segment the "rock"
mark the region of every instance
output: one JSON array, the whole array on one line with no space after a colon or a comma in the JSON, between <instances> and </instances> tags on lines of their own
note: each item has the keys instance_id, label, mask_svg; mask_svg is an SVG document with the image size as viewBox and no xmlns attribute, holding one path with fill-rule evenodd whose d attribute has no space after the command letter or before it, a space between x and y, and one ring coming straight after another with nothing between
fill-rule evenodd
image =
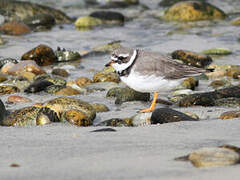
<instances>
[{"instance_id":1,"label":"rock","mask_svg":"<svg viewBox=\"0 0 240 180\"><path fill-rule=\"evenodd\" d=\"M173 122L186 121L195 121L198 119L195 119L181 112L168 108L159 108L154 110L151 116L151 124L160 124Z\"/></svg>"},{"instance_id":2,"label":"rock","mask_svg":"<svg viewBox=\"0 0 240 180\"><path fill-rule=\"evenodd\" d=\"M238 108L240 107L240 98L232 97L228 97L230 98L226 98L216 99L215 102L215 106L227 107L231 107Z\"/></svg>"},{"instance_id":3,"label":"rock","mask_svg":"<svg viewBox=\"0 0 240 180\"><path fill-rule=\"evenodd\" d=\"M0 95L10 94L20 92L19 88L15 87L17 86L5 85L0 85Z\"/></svg>"},{"instance_id":4,"label":"rock","mask_svg":"<svg viewBox=\"0 0 240 180\"><path fill-rule=\"evenodd\" d=\"M53 77L53 78L49 76L50 77L44 77L46 78L42 77L43 78L40 77L34 80L43 79L53 83L54 85L65 86L66 86L67 83L66 80L63 79L59 77Z\"/></svg>"},{"instance_id":5,"label":"rock","mask_svg":"<svg viewBox=\"0 0 240 180\"><path fill-rule=\"evenodd\" d=\"M0 68L1 68L6 64L10 62L14 64L17 64L19 62L17 60L12 58L8 58L0 57Z\"/></svg>"},{"instance_id":6,"label":"rock","mask_svg":"<svg viewBox=\"0 0 240 180\"><path fill-rule=\"evenodd\" d=\"M80 88L87 86L85 85L89 85L93 82L88 78L84 77L80 77L76 80L76 84L80 87L82 87Z\"/></svg>"},{"instance_id":7,"label":"rock","mask_svg":"<svg viewBox=\"0 0 240 180\"><path fill-rule=\"evenodd\" d=\"M193 94L193 90L189 89L182 89L184 90L180 89L182 90L177 90L172 92L171 95L174 96L184 95L188 95Z\"/></svg>"},{"instance_id":8,"label":"rock","mask_svg":"<svg viewBox=\"0 0 240 180\"><path fill-rule=\"evenodd\" d=\"M114 82L118 83L120 82L120 78L119 77L115 72L114 68L110 67L106 67L101 71L96 73L93 77L93 81L94 83L99 82Z\"/></svg>"},{"instance_id":9,"label":"rock","mask_svg":"<svg viewBox=\"0 0 240 180\"><path fill-rule=\"evenodd\" d=\"M96 125L97 126L105 126L120 127L127 127L132 126L131 122L129 125L129 122L123 119L117 118L111 118L113 119L106 120L101 122Z\"/></svg>"},{"instance_id":10,"label":"rock","mask_svg":"<svg viewBox=\"0 0 240 180\"><path fill-rule=\"evenodd\" d=\"M4 39L0 36L0 45L6 44L5 43Z\"/></svg>"},{"instance_id":11,"label":"rock","mask_svg":"<svg viewBox=\"0 0 240 180\"><path fill-rule=\"evenodd\" d=\"M112 0L86 0L84 1L88 3L88 4L92 6L93 5L97 5L98 8L107 9L112 8L110 9L119 8L126 8L133 5L137 5L139 2L139 0L116 0L118 1Z\"/></svg>"},{"instance_id":12,"label":"rock","mask_svg":"<svg viewBox=\"0 0 240 180\"><path fill-rule=\"evenodd\" d=\"M164 15L163 18L168 21L194 21L205 20L222 19L226 18L226 15L223 11L216 7L208 3L195 1L189 1L187 2L183 2L177 3L172 6L167 10L166 10Z\"/></svg>"},{"instance_id":13,"label":"rock","mask_svg":"<svg viewBox=\"0 0 240 180\"><path fill-rule=\"evenodd\" d=\"M3 15L6 19L8 21L22 21L27 18L39 15L47 14L53 16L57 24L68 23L72 23L72 19L67 16L66 14L59 10L57 10L53 8L42 5L37 4L28 2L24 2L12 0L12 1L5 0L1 0L0 3L0 9L1 15Z\"/></svg>"},{"instance_id":14,"label":"rock","mask_svg":"<svg viewBox=\"0 0 240 180\"><path fill-rule=\"evenodd\" d=\"M25 53L21 58L21 60L33 60L40 66L45 66L50 65L56 62L57 58L54 53L52 49L49 47L45 45L40 45Z\"/></svg>"},{"instance_id":15,"label":"rock","mask_svg":"<svg viewBox=\"0 0 240 180\"><path fill-rule=\"evenodd\" d=\"M231 86L231 82L230 82L226 80L214 80L216 81L212 81L209 86L213 88L214 89L219 89L224 87L228 87Z\"/></svg>"},{"instance_id":16,"label":"rock","mask_svg":"<svg viewBox=\"0 0 240 180\"><path fill-rule=\"evenodd\" d=\"M64 121L64 119L62 116L63 113L69 110L73 110L74 109L80 111L86 115L89 122L94 120L96 113L93 107L88 103L79 99L77 99L66 97L58 97L60 98L56 98L49 101L44 104L44 107L46 107L52 110L57 113L58 118L59 116L60 121Z\"/></svg>"},{"instance_id":17,"label":"rock","mask_svg":"<svg viewBox=\"0 0 240 180\"><path fill-rule=\"evenodd\" d=\"M109 109L106 105L97 103L93 103L95 104L91 104L93 108L94 108L97 113L102 112L108 112L109 110Z\"/></svg>"},{"instance_id":18,"label":"rock","mask_svg":"<svg viewBox=\"0 0 240 180\"><path fill-rule=\"evenodd\" d=\"M39 92L44 90L49 86L53 85L53 83L46 80L37 80L35 81L27 87L24 91L24 92L29 93L34 93Z\"/></svg>"},{"instance_id":19,"label":"rock","mask_svg":"<svg viewBox=\"0 0 240 180\"><path fill-rule=\"evenodd\" d=\"M232 76L234 79L240 79L240 70L235 72L234 72Z\"/></svg>"},{"instance_id":20,"label":"rock","mask_svg":"<svg viewBox=\"0 0 240 180\"><path fill-rule=\"evenodd\" d=\"M64 77L68 77L69 75L69 73L64 69L56 68L52 70L52 74L55 75L61 76Z\"/></svg>"},{"instance_id":21,"label":"rock","mask_svg":"<svg viewBox=\"0 0 240 180\"><path fill-rule=\"evenodd\" d=\"M227 111L229 112L225 112L221 114L219 118L222 119L228 119L239 118L240 116L240 111Z\"/></svg>"},{"instance_id":22,"label":"rock","mask_svg":"<svg viewBox=\"0 0 240 180\"><path fill-rule=\"evenodd\" d=\"M5 81L8 80L7 76L6 76L2 74L0 74L0 83Z\"/></svg>"},{"instance_id":23,"label":"rock","mask_svg":"<svg viewBox=\"0 0 240 180\"><path fill-rule=\"evenodd\" d=\"M218 55L222 56L223 55L227 55L232 54L232 51L228 49L224 48L211 48L213 49L209 49L202 51L203 54L210 55Z\"/></svg>"},{"instance_id":24,"label":"rock","mask_svg":"<svg viewBox=\"0 0 240 180\"><path fill-rule=\"evenodd\" d=\"M70 96L74 95L83 94L81 92L76 89L69 87L65 87L67 88L63 88L56 92L55 94L57 95L61 95Z\"/></svg>"},{"instance_id":25,"label":"rock","mask_svg":"<svg viewBox=\"0 0 240 180\"><path fill-rule=\"evenodd\" d=\"M0 26L0 31L4 33L3 34L18 36L28 34L31 32L30 28L26 25L22 23L14 22L9 22L7 23L6 23Z\"/></svg>"},{"instance_id":26,"label":"rock","mask_svg":"<svg viewBox=\"0 0 240 180\"><path fill-rule=\"evenodd\" d=\"M189 159L194 166L199 168L208 167L224 166L229 165L233 165L238 163L240 159L240 158L239 154L232 150L225 148L217 148L211 147L213 148L202 148L194 151L189 155Z\"/></svg>"},{"instance_id":27,"label":"rock","mask_svg":"<svg viewBox=\"0 0 240 180\"><path fill-rule=\"evenodd\" d=\"M92 28L99 25L103 24L102 20L100 20L100 19L87 16L83 17L81 17L76 20L75 23L74 22L76 28L81 30L83 28Z\"/></svg>"},{"instance_id":28,"label":"rock","mask_svg":"<svg viewBox=\"0 0 240 180\"><path fill-rule=\"evenodd\" d=\"M122 25L124 24L124 19L125 19L123 15L121 13L112 11L96 11L92 13L89 16L91 17L100 19L104 24L108 24L115 25L113 24Z\"/></svg>"},{"instance_id":29,"label":"rock","mask_svg":"<svg viewBox=\"0 0 240 180\"><path fill-rule=\"evenodd\" d=\"M149 101L150 97L150 93L144 93L138 92L128 87L124 88L113 88L108 91L106 96L109 97L116 97L115 104L120 104L124 102L133 101Z\"/></svg>"},{"instance_id":30,"label":"rock","mask_svg":"<svg viewBox=\"0 0 240 180\"><path fill-rule=\"evenodd\" d=\"M172 53L172 58L174 59L178 59L182 61L186 64L189 65L201 68L205 67L212 63L213 60L212 59L210 56L205 55L193 52L184 50L177 50Z\"/></svg>"},{"instance_id":31,"label":"rock","mask_svg":"<svg viewBox=\"0 0 240 180\"><path fill-rule=\"evenodd\" d=\"M118 87L119 87L119 84L112 82L100 82L98 83L93 83L89 85L86 85L85 88L86 88L88 92L103 91L107 91L111 89L111 88Z\"/></svg>"},{"instance_id":32,"label":"rock","mask_svg":"<svg viewBox=\"0 0 240 180\"><path fill-rule=\"evenodd\" d=\"M50 29L56 24L55 20L53 16L49 14L39 14L32 16L28 17L23 20L24 23L33 30L36 31L41 31Z\"/></svg>"},{"instance_id":33,"label":"rock","mask_svg":"<svg viewBox=\"0 0 240 180\"><path fill-rule=\"evenodd\" d=\"M192 77L190 77L186 79L181 83L182 84L175 89L189 89L193 90L198 86L199 82L196 78Z\"/></svg>"},{"instance_id":34,"label":"rock","mask_svg":"<svg viewBox=\"0 0 240 180\"><path fill-rule=\"evenodd\" d=\"M129 123L129 125L137 127L138 126L146 126L151 124L151 117L152 113L150 112L146 113L138 113L130 118L128 125Z\"/></svg>"},{"instance_id":35,"label":"rock","mask_svg":"<svg viewBox=\"0 0 240 180\"><path fill-rule=\"evenodd\" d=\"M214 79L212 80L222 78L226 75L227 71L225 70L223 70L219 69L221 70L217 69L219 70L214 70L214 72L212 72L206 73L206 76L210 79Z\"/></svg>"},{"instance_id":36,"label":"rock","mask_svg":"<svg viewBox=\"0 0 240 180\"><path fill-rule=\"evenodd\" d=\"M159 6L166 7L172 6L173 5L179 2L188 1L190 0L161 0L159 4ZM206 0L194 0L197 1L202 2L206 2Z\"/></svg>"},{"instance_id":37,"label":"rock","mask_svg":"<svg viewBox=\"0 0 240 180\"><path fill-rule=\"evenodd\" d=\"M231 69L227 69L226 72L226 76L233 77L233 75L235 72L239 72L240 70L240 68L229 68Z\"/></svg>"},{"instance_id":38,"label":"rock","mask_svg":"<svg viewBox=\"0 0 240 180\"><path fill-rule=\"evenodd\" d=\"M4 118L7 114L7 112L4 104L0 98L0 125L1 125Z\"/></svg>"},{"instance_id":39,"label":"rock","mask_svg":"<svg viewBox=\"0 0 240 180\"><path fill-rule=\"evenodd\" d=\"M65 121L67 121L72 124L79 126L88 126L92 125L92 120L90 120L84 112L74 109L70 109L72 110L69 110L65 112L64 111L63 117Z\"/></svg>"},{"instance_id":40,"label":"rock","mask_svg":"<svg viewBox=\"0 0 240 180\"><path fill-rule=\"evenodd\" d=\"M51 86L47 86L44 90L46 92L50 94L55 94L62 89L66 88L66 86L60 85L49 85Z\"/></svg>"},{"instance_id":41,"label":"rock","mask_svg":"<svg viewBox=\"0 0 240 180\"><path fill-rule=\"evenodd\" d=\"M25 60L27 61L22 61L17 64L9 63L8 63L2 67L1 72L4 74L14 75L15 76L20 75L24 72L30 72L36 75L43 74L45 74L45 71L40 68L34 61L30 60Z\"/></svg>"},{"instance_id":42,"label":"rock","mask_svg":"<svg viewBox=\"0 0 240 180\"><path fill-rule=\"evenodd\" d=\"M89 132L116 132L116 130L112 128L101 128L99 129L97 129Z\"/></svg>"},{"instance_id":43,"label":"rock","mask_svg":"<svg viewBox=\"0 0 240 180\"><path fill-rule=\"evenodd\" d=\"M57 56L57 62L65 62L79 60L81 58L81 54L80 56L79 52L70 50L63 49L62 50L59 46L55 52L54 51L56 58Z\"/></svg>"},{"instance_id":44,"label":"rock","mask_svg":"<svg viewBox=\"0 0 240 180\"><path fill-rule=\"evenodd\" d=\"M33 82L36 76L34 73L30 72L23 72L19 75L31 82Z\"/></svg>"},{"instance_id":45,"label":"rock","mask_svg":"<svg viewBox=\"0 0 240 180\"><path fill-rule=\"evenodd\" d=\"M12 103L27 102L31 102L31 99L25 97L13 95L12 95L10 96L9 96L7 101L8 103Z\"/></svg>"},{"instance_id":46,"label":"rock","mask_svg":"<svg viewBox=\"0 0 240 180\"><path fill-rule=\"evenodd\" d=\"M197 105L206 106L214 106L217 99L233 97L240 98L240 87L238 86L233 86L231 87L225 88L213 91L214 92L198 93L189 95L183 98L179 101L179 106L181 107L185 107Z\"/></svg>"},{"instance_id":47,"label":"rock","mask_svg":"<svg viewBox=\"0 0 240 180\"><path fill-rule=\"evenodd\" d=\"M233 19L231 22L232 25L239 26L240 24L240 17L236 17L238 18Z\"/></svg>"}]
</instances>

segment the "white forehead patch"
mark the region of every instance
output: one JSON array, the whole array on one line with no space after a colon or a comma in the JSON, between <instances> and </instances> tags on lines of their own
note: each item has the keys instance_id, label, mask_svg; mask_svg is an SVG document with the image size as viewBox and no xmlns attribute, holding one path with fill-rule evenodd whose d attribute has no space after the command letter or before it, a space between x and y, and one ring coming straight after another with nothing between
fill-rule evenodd
<instances>
[{"instance_id":1,"label":"white forehead patch","mask_svg":"<svg viewBox=\"0 0 240 180\"><path fill-rule=\"evenodd\" d=\"M111 60L117 61L119 59L117 57L111 56Z\"/></svg>"},{"instance_id":2,"label":"white forehead patch","mask_svg":"<svg viewBox=\"0 0 240 180\"><path fill-rule=\"evenodd\" d=\"M117 56L125 58L129 57L129 54L120 54Z\"/></svg>"}]
</instances>

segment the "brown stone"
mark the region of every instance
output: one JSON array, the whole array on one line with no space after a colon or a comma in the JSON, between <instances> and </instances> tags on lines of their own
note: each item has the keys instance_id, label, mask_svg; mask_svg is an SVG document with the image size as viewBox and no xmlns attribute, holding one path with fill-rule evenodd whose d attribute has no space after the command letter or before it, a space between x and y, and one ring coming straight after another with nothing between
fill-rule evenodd
<instances>
[{"instance_id":1,"label":"brown stone","mask_svg":"<svg viewBox=\"0 0 240 180\"><path fill-rule=\"evenodd\" d=\"M33 60L40 66L45 66L50 65L56 62L57 58L55 55L54 51L49 47L41 44L41 45L38 46L29 51L22 56L21 60Z\"/></svg>"},{"instance_id":2,"label":"brown stone","mask_svg":"<svg viewBox=\"0 0 240 180\"><path fill-rule=\"evenodd\" d=\"M219 118L222 119L228 119L239 118L240 116L240 111L227 111L229 112L225 112L221 114Z\"/></svg>"},{"instance_id":3,"label":"brown stone","mask_svg":"<svg viewBox=\"0 0 240 180\"><path fill-rule=\"evenodd\" d=\"M66 120L72 124L79 126L88 126L92 125L92 121L86 116L86 114L81 111L73 109L71 110L69 110L65 112L63 116L64 116L65 120Z\"/></svg>"},{"instance_id":4,"label":"brown stone","mask_svg":"<svg viewBox=\"0 0 240 180\"><path fill-rule=\"evenodd\" d=\"M95 103L96 104L91 104L93 108L94 108L97 113L100 112L105 112L109 111L109 108L107 106L103 104Z\"/></svg>"},{"instance_id":5,"label":"brown stone","mask_svg":"<svg viewBox=\"0 0 240 180\"><path fill-rule=\"evenodd\" d=\"M75 89L70 87L67 87L60 90L61 91L56 92L56 95L76 95L81 94L81 92Z\"/></svg>"},{"instance_id":6,"label":"brown stone","mask_svg":"<svg viewBox=\"0 0 240 180\"><path fill-rule=\"evenodd\" d=\"M14 95L12 95L8 97L8 102L16 103L23 102L31 102L31 99L20 96Z\"/></svg>"},{"instance_id":7,"label":"brown stone","mask_svg":"<svg viewBox=\"0 0 240 180\"><path fill-rule=\"evenodd\" d=\"M92 81L88 78L84 77L80 77L76 80L76 84L80 87L83 87L92 83Z\"/></svg>"},{"instance_id":8,"label":"brown stone","mask_svg":"<svg viewBox=\"0 0 240 180\"><path fill-rule=\"evenodd\" d=\"M24 72L30 72L36 75L43 74L45 74L44 70L40 69L42 68L38 66L34 61L30 60L25 60L27 61L21 61L17 64L9 63L6 64L2 67L1 72L4 74L8 74L16 76L16 75L20 75Z\"/></svg>"},{"instance_id":9,"label":"brown stone","mask_svg":"<svg viewBox=\"0 0 240 180\"><path fill-rule=\"evenodd\" d=\"M53 75L56 75L64 77L68 77L69 75L69 74L65 69L55 68L57 69L53 69L52 72Z\"/></svg>"},{"instance_id":10,"label":"brown stone","mask_svg":"<svg viewBox=\"0 0 240 180\"><path fill-rule=\"evenodd\" d=\"M9 22L7 23L6 23L1 26L0 27L0 32L1 30L4 34L13 35L17 35L15 36L27 34L31 32L30 28L26 25L22 23L14 22Z\"/></svg>"},{"instance_id":11,"label":"brown stone","mask_svg":"<svg viewBox=\"0 0 240 180\"><path fill-rule=\"evenodd\" d=\"M3 82L7 80L8 78L4 75L0 75L0 82Z\"/></svg>"},{"instance_id":12,"label":"brown stone","mask_svg":"<svg viewBox=\"0 0 240 180\"><path fill-rule=\"evenodd\" d=\"M8 94L20 92L20 90L15 86L5 85L1 85L0 88L0 95Z\"/></svg>"}]
</instances>

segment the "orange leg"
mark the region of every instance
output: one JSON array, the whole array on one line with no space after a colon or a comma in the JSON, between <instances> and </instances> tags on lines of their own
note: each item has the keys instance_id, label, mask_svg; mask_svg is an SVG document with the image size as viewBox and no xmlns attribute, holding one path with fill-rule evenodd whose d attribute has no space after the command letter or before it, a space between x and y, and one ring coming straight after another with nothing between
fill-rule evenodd
<instances>
[{"instance_id":1,"label":"orange leg","mask_svg":"<svg viewBox=\"0 0 240 180\"><path fill-rule=\"evenodd\" d=\"M155 108L156 102L158 95L158 93L156 92L154 92L154 96L151 106L149 108L141 110L140 112L144 113L145 112L152 112Z\"/></svg>"}]
</instances>

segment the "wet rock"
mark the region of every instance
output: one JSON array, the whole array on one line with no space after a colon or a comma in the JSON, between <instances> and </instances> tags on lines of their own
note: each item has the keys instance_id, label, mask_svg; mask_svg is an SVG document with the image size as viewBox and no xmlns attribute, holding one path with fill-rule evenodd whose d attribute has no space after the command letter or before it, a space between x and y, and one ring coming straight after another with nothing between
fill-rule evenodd
<instances>
[{"instance_id":1,"label":"wet rock","mask_svg":"<svg viewBox=\"0 0 240 180\"><path fill-rule=\"evenodd\" d=\"M89 15L90 17L97 18L103 21L104 24L109 24L113 25L116 24L120 25L124 24L124 19L125 19L123 15L121 13L112 11L96 11L94 12Z\"/></svg>"},{"instance_id":2,"label":"wet rock","mask_svg":"<svg viewBox=\"0 0 240 180\"><path fill-rule=\"evenodd\" d=\"M40 66L45 66L50 65L56 62L57 58L54 53L52 49L49 47L45 45L40 45L25 53L21 58L21 60L33 60Z\"/></svg>"},{"instance_id":3,"label":"wet rock","mask_svg":"<svg viewBox=\"0 0 240 180\"><path fill-rule=\"evenodd\" d=\"M8 58L0 57L0 68L1 68L6 64L10 62L14 64L17 64L19 62L17 60L12 58Z\"/></svg>"},{"instance_id":4,"label":"wet rock","mask_svg":"<svg viewBox=\"0 0 240 180\"><path fill-rule=\"evenodd\" d=\"M106 105L97 103L93 103L95 104L91 104L93 108L94 108L97 113L100 112L108 112L109 110L109 109Z\"/></svg>"},{"instance_id":5,"label":"wet rock","mask_svg":"<svg viewBox=\"0 0 240 180\"><path fill-rule=\"evenodd\" d=\"M213 88L214 89L218 89L231 86L231 82L230 82L226 80L214 80L216 81L212 81L209 86Z\"/></svg>"},{"instance_id":6,"label":"wet rock","mask_svg":"<svg viewBox=\"0 0 240 180\"><path fill-rule=\"evenodd\" d=\"M29 93L34 93L39 92L44 90L49 86L53 85L53 83L49 81L45 80L37 80L35 81L27 87L24 91L24 92Z\"/></svg>"},{"instance_id":7,"label":"wet rock","mask_svg":"<svg viewBox=\"0 0 240 180\"><path fill-rule=\"evenodd\" d=\"M84 77L80 77L76 80L76 84L80 87L86 87L84 86L89 85L93 82L88 78Z\"/></svg>"},{"instance_id":8,"label":"wet rock","mask_svg":"<svg viewBox=\"0 0 240 180\"><path fill-rule=\"evenodd\" d=\"M138 92L128 87L124 88L113 88L108 91L106 96L109 97L116 97L115 104L120 104L124 102L133 101L149 101L150 97L150 93L144 93Z\"/></svg>"},{"instance_id":9,"label":"wet rock","mask_svg":"<svg viewBox=\"0 0 240 180\"><path fill-rule=\"evenodd\" d=\"M0 85L0 95L9 94L20 92L19 88L15 87L17 86L5 85Z\"/></svg>"},{"instance_id":10,"label":"wet rock","mask_svg":"<svg viewBox=\"0 0 240 180\"><path fill-rule=\"evenodd\" d=\"M186 121L195 121L197 120L181 112L168 108L159 108L154 110L151 116L151 124L160 124L173 122Z\"/></svg>"},{"instance_id":11,"label":"wet rock","mask_svg":"<svg viewBox=\"0 0 240 180\"><path fill-rule=\"evenodd\" d=\"M130 118L128 125L129 123L132 126L146 126L151 124L151 117L152 113L150 112L146 113L138 113Z\"/></svg>"},{"instance_id":12,"label":"wet rock","mask_svg":"<svg viewBox=\"0 0 240 180\"><path fill-rule=\"evenodd\" d=\"M52 110L57 113L58 116L61 121L63 121L62 115L64 111L65 112L69 110L74 110L72 109L78 110L86 114L87 117L89 121L93 121L96 115L96 113L93 107L88 103L79 99L77 99L66 97L60 97L51 100L45 103L44 106Z\"/></svg>"},{"instance_id":13,"label":"wet rock","mask_svg":"<svg viewBox=\"0 0 240 180\"><path fill-rule=\"evenodd\" d=\"M45 71L38 66L34 61L30 60L25 60L27 61L22 61L16 64L10 63L5 64L2 68L1 71L3 74L7 74L15 76L20 75L24 72L30 72L36 75L41 74L45 74Z\"/></svg>"},{"instance_id":14,"label":"wet rock","mask_svg":"<svg viewBox=\"0 0 240 180\"><path fill-rule=\"evenodd\" d=\"M114 68L110 67L106 67L101 71L96 73L93 77L93 81L94 83L99 82L114 82L118 83L120 82L120 78L119 77L115 72Z\"/></svg>"},{"instance_id":15,"label":"wet rock","mask_svg":"<svg viewBox=\"0 0 240 180\"><path fill-rule=\"evenodd\" d=\"M34 73L30 72L23 72L19 75L31 82L33 82L36 76Z\"/></svg>"},{"instance_id":16,"label":"wet rock","mask_svg":"<svg viewBox=\"0 0 240 180\"><path fill-rule=\"evenodd\" d=\"M166 10L164 15L163 18L168 21L191 21L208 20L219 19L223 19L227 16L226 15L223 11L216 7L208 3L195 1L189 1L187 2L183 2L177 3L172 6L167 10Z\"/></svg>"},{"instance_id":17,"label":"wet rock","mask_svg":"<svg viewBox=\"0 0 240 180\"><path fill-rule=\"evenodd\" d=\"M213 49L209 49L202 51L203 54L210 55L219 55L220 56L232 54L232 51L228 49L224 48L211 48Z\"/></svg>"},{"instance_id":18,"label":"wet rock","mask_svg":"<svg viewBox=\"0 0 240 180\"><path fill-rule=\"evenodd\" d=\"M101 128L99 129L97 129L89 132L116 132L116 130L112 128Z\"/></svg>"},{"instance_id":19,"label":"wet rock","mask_svg":"<svg viewBox=\"0 0 240 180\"><path fill-rule=\"evenodd\" d=\"M66 80L63 79L59 77L53 77L47 76L44 78L40 78L38 79L43 79L53 83L54 85L65 86L66 86L67 83ZM36 80L38 80L37 78Z\"/></svg>"},{"instance_id":20,"label":"wet rock","mask_svg":"<svg viewBox=\"0 0 240 180\"><path fill-rule=\"evenodd\" d=\"M27 18L39 15L46 14L53 16L57 24L67 23L71 23L72 21L73 20L66 15L66 14L59 10L57 10L53 8L42 5L37 4L28 2L14 1L15 0L10 1L6 0L1 0L0 3L0 9L1 15L3 15L5 17L7 21L22 21Z\"/></svg>"},{"instance_id":21,"label":"wet rock","mask_svg":"<svg viewBox=\"0 0 240 180\"><path fill-rule=\"evenodd\" d=\"M186 1L190 1L188 0L161 0L159 4L159 6L166 7L168 7L180 2ZM206 0L194 0L197 1L202 2L206 2Z\"/></svg>"},{"instance_id":22,"label":"wet rock","mask_svg":"<svg viewBox=\"0 0 240 180\"><path fill-rule=\"evenodd\" d=\"M205 55L193 52L184 50L177 50L172 53L172 58L174 59L178 59L182 61L186 64L189 65L197 67L202 68L212 63L213 60L212 59L210 56Z\"/></svg>"},{"instance_id":23,"label":"wet rock","mask_svg":"<svg viewBox=\"0 0 240 180\"><path fill-rule=\"evenodd\" d=\"M31 99L25 97L14 95L12 95L8 97L7 102L10 103L14 103L25 102L23 103L27 102L31 102Z\"/></svg>"},{"instance_id":24,"label":"wet rock","mask_svg":"<svg viewBox=\"0 0 240 180\"><path fill-rule=\"evenodd\" d=\"M181 107L185 107L197 105L206 106L214 106L217 99L227 98L232 97L240 98L240 87L238 86L233 86L231 87L225 88L213 91L214 92L198 93L189 95L183 98L179 101L179 106Z\"/></svg>"},{"instance_id":25,"label":"wet rock","mask_svg":"<svg viewBox=\"0 0 240 180\"><path fill-rule=\"evenodd\" d=\"M194 151L189 155L189 159L194 166L199 168L208 167L224 166L229 165L233 165L238 163L240 159L240 158L239 154L232 150L225 148L217 148L211 147L213 148L202 148Z\"/></svg>"},{"instance_id":26,"label":"wet rock","mask_svg":"<svg viewBox=\"0 0 240 180\"><path fill-rule=\"evenodd\" d=\"M54 52L57 58L57 62L65 62L79 60L81 57L82 56L78 53L80 52L69 50L63 49L62 50L59 46L55 52Z\"/></svg>"},{"instance_id":27,"label":"wet rock","mask_svg":"<svg viewBox=\"0 0 240 180\"><path fill-rule=\"evenodd\" d=\"M234 79L240 79L240 70L235 72L234 72L232 76Z\"/></svg>"},{"instance_id":28,"label":"wet rock","mask_svg":"<svg viewBox=\"0 0 240 180\"><path fill-rule=\"evenodd\" d=\"M226 72L226 76L233 77L233 75L235 72L239 72L240 70L240 68L229 68L231 69L227 69Z\"/></svg>"},{"instance_id":29,"label":"wet rock","mask_svg":"<svg viewBox=\"0 0 240 180\"><path fill-rule=\"evenodd\" d=\"M239 118L240 116L240 111L227 111L229 112L225 112L221 114L219 118L222 119L228 119Z\"/></svg>"},{"instance_id":30,"label":"wet rock","mask_svg":"<svg viewBox=\"0 0 240 180\"><path fill-rule=\"evenodd\" d=\"M127 121L123 119L117 118L111 118L113 119L106 120L101 122L96 125L97 126L105 126L120 127L127 127L132 126L131 122L129 125L128 121Z\"/></svg>"},{"instance_id":31,"label":"wet rock","mask_svg":"<svg viewBox=\"0 0 240 180\"><path fill-rule=\"evenodd\" d=\"M89 119L87 115L83 112L75 109L70 109L72 110L67 110L69 111L64 112L63 117L65 121L67 121L72 124L79 126L91 126L92 124L92 120Z\"/></svg>"},{"instance_id":32,"label":"wet rock","mask_svg":"<svg viewBox=\"0 0 240 180\"><path fill-rule=\"evenodd\" d=\"M5 81L8 80L7 76L0 74L0 83Z\"/></svg>"},{"instance_id":33,"label":"wet rock","mask_svg":"<svg viewBox=\"0 0 240 180\"><path fill-rule=\"evenodd\" d=\"M222 78L226 75L227 71L223 69L216 69L218 70L214 70L214 72L205 73L207 74L206 75L208 78L213 80L216 79Z\"/></svg>"},{"instance_id":34,"label":"wet rock","mask_svg":"<svg viewBox=\"0 0 240 180\"><path fill-rule=\"evenodd\" d=\"M28 17L23 20L24 24L25 24L33 30L36 31L42 31L51 29L56 23L54 17L52 15L48 14L38 14L30 17Z\"/></svg>"},{"instance_id":35,"label":"wet rock","mask_svg":"<svg viewBox=\"0 0 240 180\"><path fill-rule=\"evenodd\" d=\"M98 83L93 83L89 85L86 85L85 88L86 88L88 92L103 91L107 91L111 89L111 88L118 87L120 86L116 83L112 82L100 82Z\"/></svg>"},{"instance_id":36,"label":"wet rock","mask_svg":"<svg viewBox=\"0 0 240 180\"><path fill-rule=\"evenodd\" d=\"M233 19L231 22L232 25L239 26L240 24L240 17Z\"/></svg>"},{"instance_id":37,"label":"wet rock","mask_svg":"<svg viewBox=\"0 0 240 180\"><path fill-rule=\"evenodd\" d=\"M56 68L52 70L52 74L55 75L61 76L64 77L68 77L69 75L69 73L64 69Z\"/></svg>"},{"instance_id":38,"label":"wet rock","mask_svg":"<svg viewBox=\"0 0 240 180\"><path fill-rule=\"evenodd\" d=\"M76 89L75 89L71 87L66 87L61 89L54 94L59 95L63 95L70 96L74 95L83 94L81 92Z\"/></svg>"},{"instance_id":39,"label":"wet rock","mask_svg":"<svg viewBox=\"0 0 240 180\"><path fill-rule=\"evenodd\" d=\"M75 24L75 26L77 29L82 30L83 27L85 31L85 28L89 28L90 29L96 26L98 26L104 23L103 22L103 21L97 18L95 18L88 16L84 16L86 17L81 17L76 20L74 24Z\"/></svg>"},{"instance_id":40,"label":"wet rock","mask_svg":"<svg viewBox=\"0 0 240 180\"><path fill-rule=\"evenodd\" d=\"M7 23L6 23L0 26L0 31L4 33L3 34L18 36L28 34L31 32L30 28L26 25L22 23L14 22L9 22Z\"/></svg>"},{"instance_id":41,"label":"wet rock","mask_svg":"<svg viewBox=\"0 0 240 180\"><path fill-rule=\"evenodd\" d=\"M186 79L180 84L182 85L180 85L175 89L189 89L193 90L198 86L199 82L196 78L192 77L190 77Z\"/></svg>"},{"instance_id":42,"label":"wet rock","mask_svg":"<svg viewBox=\"0 0 240 180\"><path fill-rule=\"evenodd\" d=\"M1 125L4 118L7 114L7 112L4 104L0 98L0 125Z\"/></svg>"},{"instance_id":43,"label":"wet rock","mask_svg":"<svg viewBox=\"0 0 240 180\"><path fill-rule=\"evenodd\" d=\"M215 106L229 107L233 107L238 108L240 107L240 98L230 97L229 98L225 98L217 99L215 101Z\"/></svg>"},{"instance_id":44,"label":"wet rock","mask_svg":"<svg viewBox=\"0 0 240 180\"><path fill-rule=\"evenodd\" d=\"M66 88L66 86L60 85L49 85L51 86L47 86L44 90L46 92L50 94L55 94L62 89Z\"/></svg>"}]
</instances>

